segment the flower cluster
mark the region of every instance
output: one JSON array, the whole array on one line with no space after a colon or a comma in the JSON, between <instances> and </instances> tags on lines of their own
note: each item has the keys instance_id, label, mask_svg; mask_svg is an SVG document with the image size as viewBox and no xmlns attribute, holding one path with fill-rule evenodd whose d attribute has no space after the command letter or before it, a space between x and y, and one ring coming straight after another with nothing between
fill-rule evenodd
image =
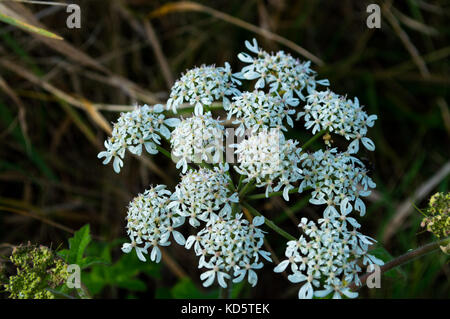
<instances>
[{"instance_id":1,"label":"flower cluster","mask_svg":"<svg viewBox=\"0 0 450 319\"><path fill-rule=\"evenodd\" d=\"M179 124L179 119L173 118L166 119L163 113L163 106L159 104L152 107L145 105L137 108L131 112L122 113L118 120L114 125L111 137L104 143L106 150L99 153L98 158L106 157L102 164L108 164L113 158L113 163L114 171L118 174L123 166L123 159L127 150L136 155L141 155L143 148L150 154L158 154L157 146L160 142L161 136L167 139L170 139L170 131L168 127L175 127Z\"/></svg>"},{"instance_id":2,"label":"flower cluster","mask_svg":"<svg viewBox=\"0 0 450 319\"><path fill-rule=\"evenodd\" d=\"M315 134L322 130L326 130L342 136L348 140L352 140L348 147L348 151L353 154L358 152L360 139L366 149L370 151L374 150L375 146L372 140L366 136L369 127L372 127L377 117L376 115L369 115L363 110L363 106L360 106L359 101L356 97L353 101L337 94L329 90L324 91L313 91L307 98L307 102L303 112L299 112L297 116L297 120L303 117L305 122L305 128L312 129L312 133Z\"/></svg>"},{"instance_id":3,"label":"flower cluster","mask_svg":"<svg viewBox=\"0 0 450 319\"><path fill-rule=\"evenodd\" d=\"M337 212L335 207L340 204L343 199L347 198L355 204L355 209L363 216L366 211L365 205L361 198L370 195L371 190L377 186L368 175L364 164L358 159L347 153L338 153L337 148L325 150L321 150L311 153L304 157L301 166L303 174L303 179L300 184L299 191L301 193L307 189L312 190L310 202L316 205L327 204L325 215L330 211Z\"/></svg>"},{"instance_id":4,"label":"flower cluster","mask_svg":"<svg viewBox=\"0 0 450 319\"><path fill-rule=\"evenodd\" d=\"M232 212L231 203L238 203L238 194L230 190L232 181L227 172L229 168L227 163L225 165L211 169L205 168L201 168L198 170L190 170L181 177L181 181L176 187L175 191L172 195L171 202L168 207L173 209L181 216L189 218L189 222L192 226L196 227L200 225L200 221L206 222L218 216L229 218Z\"/></svg>"},{"instance_id":5,"label":"flower cluster","mask_svg":"<svg viewBox=\"0 0 450 319\"><path fill-rule=\"evenodd\" d=\"M173 158L177 163L176 168L182 167L183 174L187 171L188 163L200 163L204 161L208 163L220 163L223 155L224 146L223 145L223 138L225 134L224 128L220 121L212 118L211 111L203 115L198 115L182 120L180 124L173 130L170 141L172 148L172 154Z\"/></svg>"},{"instance_id":6,"label":"flower cluster","mask_svg":"<svg viewBox=\"0 0 450 319\"><path fill-rule=\"evenodd\" d=\"M285 140L284 135L276 129L265 129L256 134L252 135L235 146L239 165L234 168L240 174L247 177L242 182L249 182L255 179L257 187L266 187L266 198L269 193L278 191L283 187L283 196L285 200L289 200L288 194L290 190L294 188L292 184L296 182L300 179L302 171L298 166L303 156L300 155L301 148L297 146L298 142L291 140Z\"/></svg>"},{"instance_id":7,"label":"flower cluster","mask_svg":"<svg viewBox=\"0 0 450 319\"><path fill-rule=\"evenodd\" d=\"M429 207L425 211L427 217L424 218L421 224L422 227L426 227L427 231L432 232L437 238L446 237L450 235L450 193L436 193L431 197L429 203Z\"/></svg>"},{"instance_id":8,"label":"flower cluster","mask_svg":"<svg viewBox=\"0 0 450 319\"><path fill-rule=\"evenodd\" d=\"M304 283L299 290L298 297L302 299L309 299L313 297L325 297L333 293L333 298L340 298L344 295L349 298L356 298L358 294L350 290L348 286L352 283L356 285L361 285L358 275L361 271L359 263L362 259L362 265L383 265L382 261L372 255L368 254L369 245L373 244L375 240L358 232L359 225L354 219L346 217L352 210L351 203L346 199L341 202L340 209L340 214L338 213L319 219L319 225L303 217L299 226L303 233L298 240L288 242L285 254L287 259L281 262L273 271L282 272L290 265L291 274L287 279L293 283Z\"/></svg>"},{"instance_id":9,"label":"flower cluster","mask_svg":"<svg viewBox=\"0 0 450 319\"><path fill-rule=\"evenodd\" d=\"M226 62L225 67L205 66L198 67L187 71L174 85L171 90L170 97L167 102L166 109L172 109L175 114L179 106L185 102L194 106L194 111L195 115L203 114L203 108L210 105L216 101L220 101L225 105L231 103L227 96L240 93L235 85L241 82L232 76L230 65Z\"/></svg>"},{"instance_id":10,"label":"flower cluster","mask_svg":"<svg viewBox=\"0 0 450 319\"><path fill-rule=\"evenodd\" d=\"M151 246L150 259L156 262L160 262L161 258L161 252L158 246L170 246L170 234L174 238L177 243L181 245L185 245L185 239L181 233L174 229L184 224L185 219L172 211L169 207L171 192L167 190L165 185L157 185L144 192L144 194L140 194L131 201L128 209L127 218L127 233L132 243L125 243L122 247L122 252L129 253L134 248L140 260L146 261L144 254L148 254L148 250Z\"/></svg>"},{"instance_id":11,"label":"flower cluster","mask_svg":"<svg viewBox=\"0 0 450 319\"><path fill-rule=\"evenodd\" d=\"M241 282L247 275L249 283L253 286L256 285L258 277L254 270L262 268L263 264L260 260L260 256L271 262L270 253L261 249L264 242L264 232L257 227L264 223L264 217L255 217L251 223L242 218L242 214L237 214L232 218L223 218L214 214L204 228L195 235L191 235L186 241L186 248L189 249L193 246L196 255L200 256L199 261L199 268L204 268L207 270L201 274L200 278L204 281L203 285L206 287L210 286L216 278L221 287L226 288L227 284L226 279L230 279L233 275L233 283Z\"/></svg>"},{"instance_id":12,"label":"flower cluster","mask_svg":"<svg viewBox=\"0 0 450 319\"><path fill-rule=\"evenodd\" d=\"M295 94L304 101L303 91L306 87L308 94L315 90L317 84L328 86L329 80L316 80L316 72L310 68L310 61L302 62L288 54L282 51L270 54L259 48L255 38L253 42L245 41L245 45L250 52L258 56L254 57L246 53L239 53L238 57L242 62L250 64L243 68L240 72L235 74L235 77L250 80L257 80L255 84L255 89L264 89L268 84L270 93L279 92L286 92L291 96Z\"/></svg>"},{"instance_id":13,"label":"flower cluster","mask_svg":"<svg viewBox=\"0 0 450 319\"><path fill-rule=\"evenodd\" d=\"M251 130L252 133L263 128L275 128L286 131L287 130L283 123L285 118L289 126L293 127L293 122L290 115L295 114L295 110L288 108L291 106L297 106L299 101L286 93L283 96L267 94L262 91L254 91L252 92L244 92L240 95L233 97L233 101L226 109L228 112L228 121L234 116L237 119L232 122L239 125L236 131L236 135L240 136L244 135L246 129Z\"/></svg>"}]
</instances>

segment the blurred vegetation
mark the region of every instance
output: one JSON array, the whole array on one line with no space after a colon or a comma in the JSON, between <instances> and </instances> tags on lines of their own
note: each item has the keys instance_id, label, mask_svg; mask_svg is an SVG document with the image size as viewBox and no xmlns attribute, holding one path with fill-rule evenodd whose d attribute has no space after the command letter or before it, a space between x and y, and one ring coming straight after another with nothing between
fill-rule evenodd
<instances>
[{"instance_id":1,"label":"blurred vegetation","mask_svg":"<svg viewBox=\"0 0 450 319\"><path fill-rule=\"evenodd\" d=\"M121 174L115 174L111 167L102 165L97 155L110 130L110 123L135 104L164 102L173 81L186 69L203 64L221 64L228 60L236 71L241 65L235 56L244 49L244 41L253 37L267 50L285 50L302 59L298 45L323 60L323 65L312 64L322 78L328 78L335 93L358 97L369 113L379 114L375 127L369 134L376 142L377 150L363 156L378 187L368 201L369 212L360 220L364 232L379 240L378 254L387 260L434 239L419 226L423 217L414 207L425 208L429 197L437 191L448 192L450 165L449 57L450 53L449 34L450 4L446 1L407 0L403 1L329 1L299 0L201 1L202 6L185 3L159 8L169 2L140 0L120 1L80 1L82 29L68 29L65 23L68 15L62 6L47 6L0 1L0 13L12 12L22 21L62 36L64 40L53 39L0 22L0 255L9 256L12 246L27 242L68 249L67 239L85 224L90 224L92 237L83 257L103 261L91 264L83 271L82 280L95 297L113 298L174 297L218 297L217 289L203 289L199 281L196 257L176 244L165 250L162 264L140 263L135 254L123 255L119 249L125 234L126 206L133 196L147 188L149 184L164 183L173 188L179 179L174 165L161 156L139 159L129 157ZM450 294L448 256L435 252L383 275L381 289L361 289L362 297L395 298L448 298ZM262 269L257 289L241 284L233 288L233 297L296 298L298 287L294 287L282 276L273 273L273 267L267 266ZM292 196L289 208L277 198L261 202L259 209L295 235L300 216L316 217L318 213L299 196ZM382 29L368 29L366 8L369 3L378 3L382 8ZM283 256L285 240L270 231L269 241L276 255ZM292 131L290 135L302 141L309 139L305 131Z\"/></svg>"}]
</instances>

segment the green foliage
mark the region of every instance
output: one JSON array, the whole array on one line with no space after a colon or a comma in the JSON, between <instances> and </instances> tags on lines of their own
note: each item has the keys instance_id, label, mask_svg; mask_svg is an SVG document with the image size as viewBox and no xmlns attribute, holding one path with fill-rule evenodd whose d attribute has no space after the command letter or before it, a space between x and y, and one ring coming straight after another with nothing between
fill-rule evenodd
<instances>
[{"instance_id":1,"label":"green foliage","mask_svg":"<svg viewBox=\"0 0 450 319\"><path fill-rule=\"evenodd\" d=\"M193 281L189 278L185 277L180 279L174 286L170 288L164 287L158 287L156 291L155 298L164 299L174 298L177 299L213 299L218 298L220 294L219 289L210 290L206 292L198 288ZM244 281L237 284L233 284L230 291L230 298L238 298L243 289L247 285Z\"/></svg>"},{"instance_id":2,"label":"green foliage","mask_svg":"<svg viewBox=\"0 0 450 319\"><path fill-rule=\"evenodd\" d=\"M137 277L141 274L143 274L156 279L160 278L160 265L153 263L141 263L135 254L122 254L118 260L113 263L112 250L124 241L118 240L108 244L97 242L92 242L89 225L85 225L75 233L73 237L69 239L69 249L59 250L59 255L63 257L68 264L77 264L83 270L81 274L81 280L91 295L96 295L102 292L105 287L116 287L125 289L131 291L145 291L147 288L145 282Z\"/></svg>"},{"instance_id":3,"label":"green foliage","mask_svg":"<svg viewBox=\"0 0 450 319\"><path fill-rule=\"evenodd\" d=\"M74 236L68 240L69 244L69 249L59 251L59 255L63 257L68 264L77 264L82 270L96 263L102 262L101 258L95 257L84 257L85 250L91 242L90 229L89 225L84 225L79 231L75 232Z\"/></svg>"},{"instance_id":4,"label":"green foliage","mask_svg":"<svg viewBox=\"0 0 450 319\"><path fill-rule=\"evenodd\" d=\"M34 246L28 243L28 245L15 247L9 259L16 268L16 275L9 276L8 283L4 284L5 291L9 293L9 298L16 299L53 299L57 296L49 289L54 289L60 286L66 281L68 276L67 265L52 252L52 250L44 246Z\"/></svg>"}]
</instances>

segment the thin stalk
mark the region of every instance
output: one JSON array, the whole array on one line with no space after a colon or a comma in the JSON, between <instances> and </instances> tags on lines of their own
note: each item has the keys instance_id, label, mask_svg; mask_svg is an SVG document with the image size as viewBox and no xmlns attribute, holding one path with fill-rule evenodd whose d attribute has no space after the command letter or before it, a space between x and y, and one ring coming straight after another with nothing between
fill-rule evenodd
<instances>
[{"instance_id":1,"label":"thin stalk","mask_svg":"<svg viewBox=\"0 0 450 319\"><path fill-rule=\"evenodd\" d=\"M172 160L172 158L171 153L161 146L160 145L156 145L157 150L161 153L168 158ZM212 166L210 164L204 162L196 164L200 167L211 169ZM191 169L195 169L190 165L188 164L187 166Z\"/></svg>"},{"instance_id":2,"label":"thin stalk","mask_svg":"<svg viewBox=\"0 0 450 319\"><path fill-rule=\"evenodd\" d=\"M267 218L263 218L265 219L265 224L270 228L288 240L297 240L296 238L285 231L279 227L277 225ZM246 202L243 202L240 204L254 215L259 216L265 217L254 208Z\"/></svg>"},{"instance_id":3,"label":"thin stalk","mask_svg":"<svg viewBox=\"0 0 450 319\"><path fill-rule=\"evenodd\" d=\"M255 183L251 180L252 181L247 182L240 192L239 191L239 196L240 198L244 198L245 194L249 192L252 188L251 188L254 184Z\"/></svg>"},{"instance_id":4,"label":"thin stalk","mask_svg":"<svg viewBox=\"0 0 450 319\"><path fill-rule=\"evenodd\" d=\"M247 199L255 200L258 199L262 199L266 198L266 197L265 193L261 193L259 194L255 194L247 196ZM267 197L268 198L272 197L281 196L283 195L283 191L279 191L277 192L269 193ZM288 190L288 194L298 193L299 187L297 187L293 189L289 191ZM310 187L306 187L303 191L305 191L311 189Z\"/></svg>"},{"instance_id":5,"label":"thin stalk","mask_svg":"<svg viewBox=\"0 0 450 319\"><path fill-rule=\"evenodd\" d=\"M279 196L281 196L283 195L283 191L279 191L277 192L269 193L267 197L265 193L250 195L246 198L251 200L267 198ZM288 192L290 194L298 192L299 187L293 189Z\"/></svg>"},{"instance_id":6,"label":"thin stalk","mask_svg":"<svg viewBox=\"0 0 450 319\"><path fill-rule=\"evenodd\" d=\"M161 146L160 145L156 145L157 150L167 157L168 158L172 160L172 158L171 153Z\"/></svg>"},{"instance_id":7,"label":"thin stalk","mask_svg":"<svg viewBox=\"0 0 450 319\"><path fill-rule=\"evenodd\" d=\"M168 110L166 110L163 112L165 116L166 115L176 116L189 113L193 113L194 111L194 106L191 106L183 104L179 106L176 113L173 112L172 109ZM213 103L207 107L209 111L224 109L222 103Z\"/></svg>"},{"instance_id":8,"label":"thin stalk","mask_svg":"<svg viewBox=\"0 0 450 319\"><path fill-rule=\"evenodd\" d=\"M79 294L80 299L92 299L92 298L89 293L86 286L82 283L81 282L81 287L78 289L76 289L78 296Z\"/></svg>"},{"instance_id":9,"label":"thin stalk","mask_svg":"<svg viewBox=\"0 0 450 319\"><path fill-rule=\"evenodd\" d=\"M219 292L219 299L227 299L227 289L222 287L220 287Z\"/></svg>"},{"instance_id":10,"label":"thin stalk","mask_svg":"<svg viewBox=\"0 0 450 319\"><path fill-rule=\"evenodd\" d=\"M405 264L415 259L440 249L440 246L447 246L450 242L450 237L434 242L427 244L416 249L408 252L388 262L380 267L381 274L385 272L392 269ZM361 286L357 286L353 283L348 287L354 291L359 289L366 284L368 277L373 273L368 273L359 277L362 284Z\"/></svg>"},{"instance_id":11,"label":"thin stalk","mask_svg":"<svg viewBox=\"0 0 450 319\"><path fill-rule=\"evenodd\" d=\"M243 181L245 178L245 176L244 175L240 175L240 176L237 189L238 192L241 190Z\"/></svg>"}]
</instances>

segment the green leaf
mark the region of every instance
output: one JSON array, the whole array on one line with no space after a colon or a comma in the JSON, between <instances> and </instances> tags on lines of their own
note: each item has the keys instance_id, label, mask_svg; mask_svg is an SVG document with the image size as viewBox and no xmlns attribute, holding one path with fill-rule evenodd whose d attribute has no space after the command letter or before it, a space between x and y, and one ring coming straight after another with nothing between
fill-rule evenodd
<instances>
[{"instance_id":1,"label":"green leaf","mask_svg":"<svg viewBox=\"0 0 450 319\"><path fill-rule=\"evenodd\" d=\"M84 258L83 259L80 266L81 269L85 269L94 265L101 264L106 265L110 265L110 263L105 259L99 257L93 256L89 256Z\"/></svg>"},{"instance_id":2,"label":"green leaf","mask_svg":"<svg viewBox=\"0 0 450 319\"><path fill-rule=\"evenodd\" d=\"M141 262L134 253L126 254L122 254L118 260L114 262L111 261L111 249L124 241L118 240L113 243L107 244L95 242L90 245L87 251L88 255L100 256L100 260L106 261L104 263L98 262L92 265L89 272L86 271L82 272L82 280L93 295L100 293L106 286L120 287L132 291L145 291L147 288L147 284L136 276L143 273L153 278L160 278L160 264L149 262Z\"/></svg>"}]
</instances>

